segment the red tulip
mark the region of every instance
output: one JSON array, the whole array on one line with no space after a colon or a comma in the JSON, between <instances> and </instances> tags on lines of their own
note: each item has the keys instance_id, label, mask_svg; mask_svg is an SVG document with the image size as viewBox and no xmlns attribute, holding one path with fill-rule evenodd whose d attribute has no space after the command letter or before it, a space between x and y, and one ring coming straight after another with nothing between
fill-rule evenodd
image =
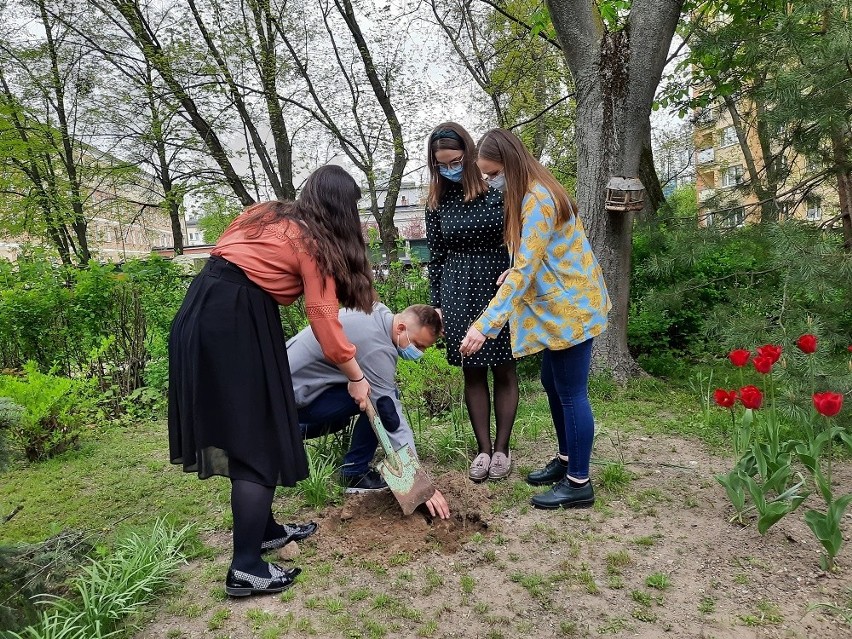
<instances>
[{"instance_id":1,"label":"red tulip","mask_svg":"<svg viewBox=\"0 0 852 639\"><path fill-rule=\"evenodd\" d=\"M714 400L719 407L728 408L732 408L736 401L737 394L735 390L729 391L722 389L716 389L714 392Z\"/></svg>"},{"instance_id":2,"label":"red tulip","mask_svg":"<svg viewBox=\"0 0 852 639\"><path fill-rule=\"evenodd\" d=\"M745 365L749 360L751 356L751 352L749 350L741 349L737 349L730 352L729 358L733 365L737 367L741 367Z\"/></svg>"},{"instance_id":3,"label":"red tulip","mask_svg":"<svg viewBox=\"0 0 852 639\"><path fill-rule=\"evenodd\" d=\"M775 364L780 358L783 349L779 346L773 345L768 344L757 348L756 351L758 356L767 357L770 359L772 364Z\"/></svg>"},{"instance_id":4,"label":"red tulip","mask_svg":"<svg viewBox=\"0 0 852 639\"><path fill-rule=\"evenodd\" d=\"M750 385L742 387L739 391L739 397L744 407L751 409L759 409L762 403L763 396L760 390L756 386Z\"/></svg>"},{"instance_id":5,"label":"red tulip","mask_svg":"<svg viewBox=\"0 0 852 639\"><path fill-rule=\"evenodd\" d=\"M800 336L796 342L796 346L805 354L811 354L815 352L817 348L817 337L812 334L805 334Z\"/></svg>"},{"instance_id":6,"label":"red tulip","mask_svg":"<svg viewBox=\"0 0 852 639\"><path fill-rule=\"evenodd\" d=\"M843 402L843 394L827 391L826 392L816 393L813 394L813 402L816 409L820 414L829 417L836 415L841 409Z\"/></svg>"},{"instance_id":7,"label":"red tulip","mask_svg":"<svg viewBox=\"0 0 852 639\"><path fill-rule=\"evenodd\" d=\"M753 360L753 364L755 368L759 373L764 374L768 374L771 370L774 363L772 359L767 356L758 356Z\"/></svg>"}]
</instances>

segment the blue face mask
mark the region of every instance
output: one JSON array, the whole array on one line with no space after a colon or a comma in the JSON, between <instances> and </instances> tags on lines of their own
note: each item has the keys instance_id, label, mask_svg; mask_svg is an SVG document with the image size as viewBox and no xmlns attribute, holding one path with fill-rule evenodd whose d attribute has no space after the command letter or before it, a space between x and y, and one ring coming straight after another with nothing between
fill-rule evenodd
<instances>
[{"instance_id":1,"label":"blue face mask","mask_svg":"<svg viewBox=\"0 0 852 639\"><path fill-rule=\"evenodd\" d=\"M505 174L501 173L487 180L489 186L492 188L501 192L504 192L505 188Z\"/></svg>"},{"instance_id":2,"label":"blue face mask","mask_svg":"<svg viewBox=\"0 0 852 639\"><path fill-rule=\"evenodd\" d=\"M443 166L439 166L439 172L442 176L451 181L456 183L461 182L463 175L463 171L464 167L462 166L453 169Z\"/></svg>"},{"instance_id":3,"label":"blue face mask","mask_svg":"<svg viewBox=\"0 0 852 639\"><path fill-rule=\"evenodd\" d=\"M399 345L399 339L397 345L397 349L400 356L405 360L418 360L423 356L423 352L415 346L408 335L408 332L406 328L406 335L409 340L409 345L402 349Z\"/></svg>"}]
</instances>

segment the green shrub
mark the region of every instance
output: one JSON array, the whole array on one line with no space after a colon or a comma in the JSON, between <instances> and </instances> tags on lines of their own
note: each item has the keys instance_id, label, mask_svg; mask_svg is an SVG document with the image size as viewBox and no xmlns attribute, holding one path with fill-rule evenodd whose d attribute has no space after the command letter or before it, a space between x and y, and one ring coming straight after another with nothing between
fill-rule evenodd
<instances>
[{"instance_id":1,"label":"green shrub","mask_svg":"<svg viewBox=\"0 0 852 639\"><path fill-rule=\"evenodd\" d=\"M9 455L8 442L6 433L15 428L20 428L24 408L7 397L0 397L0 471L5 470L8 465L9 459Z\"/></svg>"},{"instance_id":2,"label":"green shrub","mask_svg":"<svg viewBox=\"0 0 852 639\"><path fill-rule=\"evenodd\" d=\"M399 360L397 372L403 403L408 410L417 410L421 407L425 408L427 416L434 417L449 410L455 402L459 402L463 396L463 380L461 369L450 365L447 361L443 350L431 348L424 351L423 357L416 361Z\"/></svg>"},{"instance_id":3,"label":"green shrub","mask_svg":"<svg viewBox=\"0 0 852 639\"><path fill-rule=\"evenodd\" d=\"M35 362L29 362L24 366L25 376L0 375L0 397L7 397L23 408L18 423L11 426L10 432L13 443L20 447L29 461L43 460L66 450L75 443L79 435L81 425L86 414L86 404L80 383L64 377L38 372Z\"/></svg>"},{"instance_id":4,"label":"green shrub","mask_svg":"<svg viewBox=\"0 0 852 639\"><path fill-rule=\"evenodd\" d=\"M68 594L67 582L92 548L83 532L76 531L64 531L40 543L0 547L0 637L5 630L13 630L35 622L38 615L35 601L38 595L62 596Z\"/></svg>"},{"instance_id":5,"label":"green shrub","mask_svg":"<svg viewBox=\"0 0 852 639\"><path fill-rule=\"evenodd\" d=\"M121 540L110 554L94 559L82 569L82 575L72 580L76 595L73 599L62 597L45 597L42 601L44 608L35 624L24 629L21 633L11 632L6 635L11 639L44 639L61 637L65 639L103 639L117 635L128 619L153 599L156 594L169 586L171 576L185 560L183 549L191 539L193 532L190 527L177 529L159 519L146 534L131 533Z\"/></svg>"}]
</instances>

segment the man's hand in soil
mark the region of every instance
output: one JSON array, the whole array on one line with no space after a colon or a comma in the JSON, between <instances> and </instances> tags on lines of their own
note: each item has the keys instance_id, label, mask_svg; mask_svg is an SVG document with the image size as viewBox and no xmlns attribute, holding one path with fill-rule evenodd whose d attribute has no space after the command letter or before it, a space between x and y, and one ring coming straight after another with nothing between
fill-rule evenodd
<instances>
[{"instance_id":1,"label":"man's hand in soil","mask_svg":"<svg viewBox=\"0 0 852 639\"><path fill-rule=\"evenodd\" d=\"M433 495L426 503L427 506L430 513L433 517L439 517L442 519L448 519L450 515L450 512L448 504L446 500L441 493L441 492L436 489Z\"/></svg>"}]
</instances>

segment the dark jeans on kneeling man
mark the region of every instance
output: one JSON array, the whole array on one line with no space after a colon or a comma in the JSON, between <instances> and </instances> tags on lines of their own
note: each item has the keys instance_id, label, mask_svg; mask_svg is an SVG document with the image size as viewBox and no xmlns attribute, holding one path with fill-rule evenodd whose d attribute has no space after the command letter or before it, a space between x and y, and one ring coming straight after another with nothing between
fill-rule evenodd
<instances>
[{"instance_id":1,"label":"dark jeans on kneeling man","mask_svg":"<svg viewBox=\"0 0 852 639\"><path fill-rule=\"evenodd\" d=\"M310 439L341 431L347 427L352 417L359 416L353 430L349 449L344 457L344 461L341 473L344 477L354 477L363 475L368 472L370 463L374 456L378 441L365 413L361 413L358 406L349 394L345 383L330 387L307 406L299 409L298 415L303 438ZM387 430L395 430L400 424L392 401L387 398L379 398L376 403L380 418Z\"/></svg>"}]
</instances>

